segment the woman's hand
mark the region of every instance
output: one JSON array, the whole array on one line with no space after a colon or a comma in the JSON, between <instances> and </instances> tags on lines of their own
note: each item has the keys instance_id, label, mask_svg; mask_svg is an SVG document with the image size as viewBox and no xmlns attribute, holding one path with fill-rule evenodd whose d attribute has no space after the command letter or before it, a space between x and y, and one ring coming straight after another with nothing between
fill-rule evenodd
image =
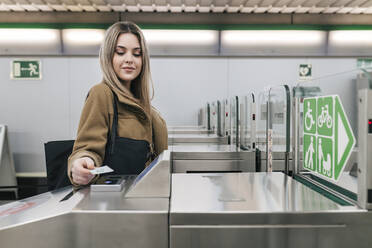
<instances>
[{"instance_id":1,"label":"woman's hand","mask_svg":"<svg viewBox=\"0 0 372 248\"><path fill-rule=\"evenodd\" d=\"M83 157L78 159L77 159L72 163L72 167L71 170L73 182L80 185L86 185L96 176L92 174L89 171L95 168L94 162L91 158L87 157Z\"/></svg>"}]
</instances>

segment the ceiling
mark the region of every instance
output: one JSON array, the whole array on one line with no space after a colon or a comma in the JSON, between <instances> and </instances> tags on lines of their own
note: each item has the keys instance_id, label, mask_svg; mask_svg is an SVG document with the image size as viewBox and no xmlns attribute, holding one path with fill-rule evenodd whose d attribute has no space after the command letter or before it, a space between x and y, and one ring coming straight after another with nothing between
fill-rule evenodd
<instances>
[{"instance_id":1,"label":"ceiling","mask_svg":"<svg viewBox=\"0 0 372 248\"><path fill-rule=\"evenodd\" d=\"M125 12L144 12L197 13L250 13L297 14L352 14L359 15L372 14L372 0L0 0L0 16L2 12Z\"/></svg>"}]
</instances>

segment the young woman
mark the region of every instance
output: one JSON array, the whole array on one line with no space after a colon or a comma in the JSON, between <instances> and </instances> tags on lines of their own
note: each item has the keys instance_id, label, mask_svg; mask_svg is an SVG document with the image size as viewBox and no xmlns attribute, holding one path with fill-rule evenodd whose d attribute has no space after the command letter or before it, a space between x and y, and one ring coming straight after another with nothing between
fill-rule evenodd
<instances>
[{"instance_id":1,"label":"young woman","mask_svg":"<svg viewBox=\"0 0 372 248\"><path fill-rule=\"evenodd\" d=\"M101 68L103 73L103 81L92 88L89 92L81 116L77 136L72 153L68 161L68 175L73 185L85 185L90 183L94 177L89 171L102 165L107 165L114 169L114 174L139 174L152 159L167 148L167 130L165 122L157 111L151 106L149 86L151 79L149 56L144 37L139 27L132 22L119 22L114 24L107 30L104 41L101 47L99 56Z\"/></svg>"}]
</instances>

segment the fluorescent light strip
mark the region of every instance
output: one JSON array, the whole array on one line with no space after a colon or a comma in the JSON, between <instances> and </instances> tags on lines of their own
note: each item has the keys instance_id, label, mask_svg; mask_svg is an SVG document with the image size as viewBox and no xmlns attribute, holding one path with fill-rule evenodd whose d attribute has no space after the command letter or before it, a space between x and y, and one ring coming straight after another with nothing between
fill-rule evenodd
<instances>
[{"instance_id":1,"label":"fluorescent light strip","mask_svg":"<svg viewBox=\"0 0 372 248\"><path fill-rule=\"evenodd\" d=\"M372 46L372 31L368 30L339 30L335 31L330 31L329 36L329 40L330 44L339 45L368 45Z\"/></svg>"},{"instance_id":2,"label":"fluorescent light strip","mask_svg":"<svg viewBox=\"0 0 372 248\"><path fill-rule=\"evenodd\" d=\"M105 31L106 30L100 29L63 29L62 32L64 42L71 44L80 45L100 45L104 39Z\"/></svg>"},{"instance_id":3,"label":"fluorescent light strip","mask_svg":"<svg viewBox=\"0 0 372 248\"><path fill-rule=\"evenodd\" d=\"M309 45L320 45L325 42L326 34L324 31L312 31L304 30L306 31L294 30L234 30L228 31L226 30L221 32L221 40L222 44L231 45L258 46L264 45L265 46L271 45L272 46L282 45L286 46L291 45L296 45L300 46Z\"/></svg>"},{"instance_id":4,"label":"fluorescent light strip","mask_svg":"<svg viewBox=\"0 0 372 248\"><path fill-rule=\"evenodd\" d=\"M30 45L31 43L42 44L54 43L59 41L60 37L59 30L51 29L4 29L0 28L0 44L25 44Z\"/></svg>"},{"instance_id":5,"label":"fluorescent light strip","mask_svg":"<svg viewBox=\"0 0 372 248\"><path fill-rule=\"evenodd\" d=\"M145 29L143 32L146 40L149 45L212 45L218 43L218 31L210 30L154 30Z\"/></svg>"}]
</instances>

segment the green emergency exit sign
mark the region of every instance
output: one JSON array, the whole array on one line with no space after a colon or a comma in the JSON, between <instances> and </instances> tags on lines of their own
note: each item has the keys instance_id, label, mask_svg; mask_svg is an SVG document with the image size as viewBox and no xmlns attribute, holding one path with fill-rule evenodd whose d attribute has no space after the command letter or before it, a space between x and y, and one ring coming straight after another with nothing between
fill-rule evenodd
<instances>
[{"instance_id":1,"label":"green emergency exit sign","mask_svg":"<svg viewBox=\"0 0 372 248\"><path fill-rule=\"evenodd\" d=\"M303 168L310 170L323 177L337 181L342 173L355 145L355 139L348 120L341 102L338 95L331 95L322 97L304 98L303 127L304 134L303 149Z\"/></svg>"},{"instance_id":2,"label":"green emergency exit sign","mask_svg":"<svg viewBox=\"0 0 372 248\"><path fill-rule=\"evenodd\" d=\"M41 79L41 64L40 60L13 60L11 66L11 78L14 79Z\"/></svg>"}]
</instances>

